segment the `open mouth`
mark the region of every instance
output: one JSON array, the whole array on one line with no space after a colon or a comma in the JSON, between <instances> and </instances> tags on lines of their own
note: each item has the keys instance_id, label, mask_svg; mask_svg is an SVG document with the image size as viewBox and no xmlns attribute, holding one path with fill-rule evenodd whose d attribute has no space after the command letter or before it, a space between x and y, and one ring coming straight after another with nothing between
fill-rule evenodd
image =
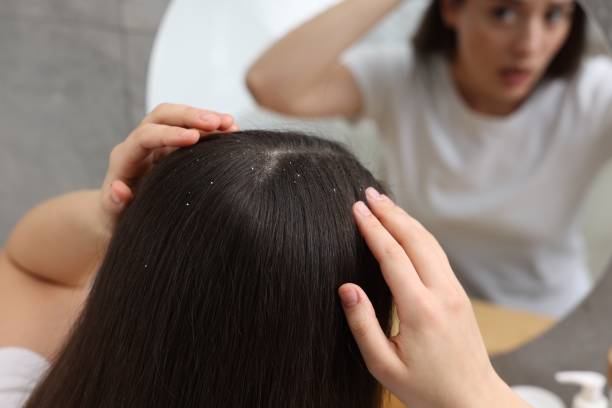
<instances>
[{"instance_id":1,"label":"open mouth","mask_svg":"<svg viewBox=\"0 0 612 408\"><path fill-rule=\"evenodd\" d=\"M507 86L511 87L515 87L523 85L529 81L532 78L533 72L532 70L520 68L506 68L499 71L499 75L503 83Z\"/></svg>"}]
</instances>

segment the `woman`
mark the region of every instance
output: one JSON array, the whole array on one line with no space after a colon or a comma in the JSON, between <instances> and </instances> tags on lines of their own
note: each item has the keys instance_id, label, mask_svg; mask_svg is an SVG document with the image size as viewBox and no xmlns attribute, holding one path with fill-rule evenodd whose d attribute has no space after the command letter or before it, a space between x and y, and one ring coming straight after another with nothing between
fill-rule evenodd
<instances>
[{"instance_id":1,"label":"woman","mask_svg":"<svg viewBox=\"0 0 612 408\"><path fill-rule=\"evenodd\" d=\"M229 117L180 106L166 105L155 110L112 154L104 185L100 190L69 194L46 203L29 213L17 226L0 258L0 389L2 407L19 406L49 361L52 365L24 406L33 407L291 406L295 407L380 406L380 390L359 359L334 293L342 280L357 282L341 285L339 292L349 325L373 375L411 406L489 406L494 400L517 408L524 405L494 373L485 352L467 297L454 277L440 247L424 229L373 187L366 190L369 207L359 200L353 207L353 216L372 253L358 235L350 213L351 203L362 196L366 185L380 186L350 154L336 144L295 134L256 132L213 136L198 144L201 132L236 130ZM400 334L387 340L391 296L382 275L399 300ZM440 385L447 391L442 395L435 391ZM373 256L381 263L382 277ZM181 150L161 159L179 146Z\"/></svg>"},{"instance_id":2,"label":"woman","mask_svg":"<svg viewBox=\"0 0 612 408\"><path fill-rule=\"evenodd\" d=\"M612 65L607 58L583 59L585 16L581 7L572 0L433 0L412 44L359 49L344 53L349 47L401 3L397 0L345 0L292 32L271 47L251 68L246 81L254 96L263 105L281 112L302 116L343 116L350 118L374 118L382 133L386 169L385 180L397 195L399 202L438 237L468 293L509 306L557 316L567 313L589 291L590 283L579 213L587 188L605 161L612 155L612 120L608 113L612 104Z\"/></svg>"}]
</instances>

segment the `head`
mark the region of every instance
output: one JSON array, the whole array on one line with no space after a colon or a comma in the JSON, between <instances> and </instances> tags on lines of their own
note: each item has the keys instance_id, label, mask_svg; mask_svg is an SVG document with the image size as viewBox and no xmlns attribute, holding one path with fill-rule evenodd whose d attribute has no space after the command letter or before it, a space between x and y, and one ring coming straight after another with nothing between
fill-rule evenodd
<instances>
[{"instance_id":1,"label":"head","mask_svg":"<svg viewBox=\"0 0 612 408\"><path fill-rule=\"evenodd\" d=\"M375 261L357 230L350 209L368 185L385 190L351 154L335 143L290 132L251 131L209 137L192 147L179 150L156 165L137 190L136 196L121 218L79 323L61 354L28 403L28 407L203 407L376 407L380 401L380 388L367 370L349 330L336 292L342 282L360 283L373 302L382 327L389 328L391 297Z\"/></svg>"},{"instance_id":2,"label":"head","mask_svg":"<svg viewBox=\"0 0 612 408\"><path fill-rule=\"evenodd\" d=\"M469 101L470 97L501 104L517 105L528 96L542 78L564 77L572 75L578 68L585 46L586 16L581 6L573 0L433 0L414 39L415 48L420 55L442 52L452 61L454 77L460 90Z\"/></svg>"}]
</instances>

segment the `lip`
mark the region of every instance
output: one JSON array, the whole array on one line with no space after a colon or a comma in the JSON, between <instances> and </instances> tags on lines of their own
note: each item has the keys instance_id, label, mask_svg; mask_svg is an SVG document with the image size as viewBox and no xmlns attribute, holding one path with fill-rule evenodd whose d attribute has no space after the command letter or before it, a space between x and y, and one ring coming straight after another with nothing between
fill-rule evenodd
<instances>
[{"instance_id":1,"label":"lip","mask_svg":"<svg viewBox=\"0 0 612 408\"><path fill-rule=\"evenodd\" d=\"M529 69L512 67L513 68L504 68L499 71L499 76L502 81L506 86L510 87L514 87L521 86L528 82L533 76L533 71Z\"/></svg>"}]
</instances>

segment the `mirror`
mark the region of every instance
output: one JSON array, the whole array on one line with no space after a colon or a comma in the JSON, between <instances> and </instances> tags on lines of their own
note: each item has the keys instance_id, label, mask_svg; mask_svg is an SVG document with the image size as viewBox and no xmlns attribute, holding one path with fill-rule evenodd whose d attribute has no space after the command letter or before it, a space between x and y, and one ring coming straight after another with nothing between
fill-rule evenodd
<instances>
[{"instance_id":1,"label":"mirror","mask_svg":"<svg viewBox=\"0 0 612 408\"><path fill-rule=\"evenodd\" d=\"M473 295L485 297L511 309L520 308L557 318L564 315L588 292L589 280L596 280L612 252L612 219L604 205L612 199L612 167L600 174L591 193L587 187L600 169L580 170L592 164L570 165L571 148L562 153L557 174L548 173L549 181L538 184L532 176L514 179L523 170L538 163L536 157L526 166L529 154L545 154L547 147L540 146L524 134L532 129L522 129L523 145L510 144L507 151L496 153L503 161L500 173L488 174L487 156L471 159L475 164L457 162L447 158L446 168L427 168L431 184L419 187L420 200L427 195L426 203L398 197L405 208L415 214L442 242L464 284ZM204 4L195 0L174 0L170 5L159 31L151 58L147 100L149 109L161 101L181 101L235 112L243 127L299 127L315 133L332 135L348 144L377 175L385 175L384 165L390 161L381 145L379 132L371 121L362 121L356 124L337 119L306 121L274 114L257 107L244 86L244 78L251 63L269 46L289 30L339 2L332 0L305 2L297 0L285 1L280 9L276 0L228 1L221 6L215 3L215 14L206 13ZM378 47L390 43L404 45L407 38L415 32L430 1L412 0L403 3L359 43L356 47ZM178 64L182 50L176 44L189 43L190 39L202 37L202 26L208 27L209 43L223 44L191 64ZM607 52L602 33L588 16L587 31L587 54L592 55ZM586 222L575 229L567 220L573 217L586 193ZM591 14L605 20L608 7L593 0L586 5L598 10ZM500 121L469 113L471 122L481 121L483 126L500 126ZM466 183L483 184L477 195L460 193ZM546 299L538 293L538 286L549 291L557 291L560 284L568 289ZM444 146L447 151L436 154L458 155L467 144L461 146ZM582 258L581 227L586 233L588 261ZM539 115L550 115L558 101L552 98ZM577 186L570 195L555 195L572 182ZM389 180L396 196L403 196L397 180ZM485 8L498 3L493 0L474 0ZM520 183L532 183L517 196L509 190L522 188ZM491 279L487 269L496 269L501 278ZM574 269L585 272L581 280L569 271ZM239 23L228 26L224 23L229 15ZM472 172L469 178L456 177L462 171ZM412 147L427 149L432 145L414 143ZM429 217L434 211L443 212L443 217ZM563 117L550 117L550 123L562 121ZM531 250L530 260L522 255ZM552 187L549 195L540 192ZM393 147L407 148L398 142ZM563 269L567 272L561 278L559 272ZM477 149L487 149L482 142ZM467 160L468 154L456 160ZM503 143L493 148L503 149ZM498 184L510 189L498 189ZM573 176L582 171L579 179Z\"/></svg>"}]
</instances>

